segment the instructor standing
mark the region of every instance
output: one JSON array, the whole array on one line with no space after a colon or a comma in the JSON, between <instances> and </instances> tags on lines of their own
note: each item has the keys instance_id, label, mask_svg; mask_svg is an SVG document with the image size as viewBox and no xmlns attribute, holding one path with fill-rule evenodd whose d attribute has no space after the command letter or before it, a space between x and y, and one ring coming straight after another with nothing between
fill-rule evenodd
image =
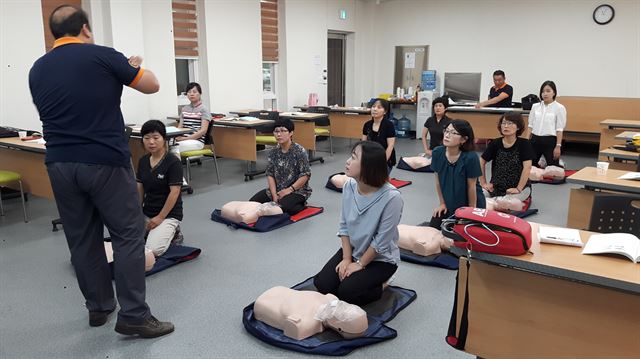
<instances>
[{"instance_id":1,"label":"instructor standing","mask_svg":"<svg viewBox=\"0 0 640 359\"><path fill-rule=\"evenodd\" d=\"M108 316L116 307L110 269L106 259L103 243L103 225L109 230L113 242L116 291L120 309L115 329L118 333L148 338L161 336L174 331L172 323L158 321L151 313L145 301L144 238L143 216L136 191L136 185L130 162L130 153L124 133L124 122L120 107L120 100L124 84L148 95L159 91L159 84L153 72L140 68L141 57L127 58L112 48L95 45L87 15L84 11L72 6L64 5L55 9L50 16L50 28L55 40L53 49L35 62L29 73L29 87L42 122L47 151L45 161L73 263L80 288L86 300L90 326L100 326L106 323Z\"/></svg>"}]
</instances>

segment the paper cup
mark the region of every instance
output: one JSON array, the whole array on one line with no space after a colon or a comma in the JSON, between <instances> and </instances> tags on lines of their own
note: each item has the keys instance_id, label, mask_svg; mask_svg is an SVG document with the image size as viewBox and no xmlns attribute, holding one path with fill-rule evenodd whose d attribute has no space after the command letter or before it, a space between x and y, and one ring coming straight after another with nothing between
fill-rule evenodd
<instances>
[{"instance_id":1,"label":"paper cup","mask_svg":"<svg viewBox=\"0 0 640 359\"><path fill-rule=\"evenodd\" d=\"M22 138L27 137L27 131L18 131L19 137Z\"/></svg>"},{"instance_id":2,"label":"paper cup","mask_svg":"<svg viewBox=\"0 0 640 359\"><path fill-rule=\"evenodd\" d=\"M606 175L609 166L609 162L597 162L597 174L600 175Z\"/></svg>"}]
</instances>

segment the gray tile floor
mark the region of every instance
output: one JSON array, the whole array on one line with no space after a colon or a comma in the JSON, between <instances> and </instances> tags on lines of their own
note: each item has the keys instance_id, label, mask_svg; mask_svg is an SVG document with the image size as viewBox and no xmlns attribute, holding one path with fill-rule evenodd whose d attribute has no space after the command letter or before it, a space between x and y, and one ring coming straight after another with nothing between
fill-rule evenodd
<instances>
[{"instance_id":1,"label":"gray tile floor","mask_svg":"<svg viewBox=\"0 0 640 359\"><path fill-rule=\"evenodd\" d=\"M115 316L102 328L89 328L82 297L77 286L63 232L51 232L50 220L57 216L55 203L39 198L30 198L28 205L31 221L24 225L19 200L5 201L6 216L0 220L0 358L234 358L274 358L303 356L264 344L246 333L241 322L242 309L266 289L276 285L292 285L316 273L340 245L335 236L339 213L340 195L324 188L328 175L342 170L349 150L349 141L337 139L334 143L335 153L333 157L321 152L327 162L312 165L312 185L314 192L309 203L326 208L324 213L311 219L265 234L230 229L209 219L211 211L229 201L247 199L267 183L263 176L249 182L243 182L244 163L232 160L220 159L223 184L216 185L212 162L206 162L193 170L194 195L184 195L185 219L183 225L185 244L202 248L202 255L197 259L147 278L147 299L156 317L174 322L177 331L165 338L146 340L124 338L114 333ZM398 337L390 341L357 350L351 354L352 358L386 357L395 358L416 355L429 358L460 358L469 356L449 347L444 341L452 304L455 272L402 262L394 284L416 290L418 299L388 324L398 331ZM393 176L414 182L401 190L405 203L402 223L416 224L428 219L437 202L432 174L416 173L394 169ZM535 185L533 206L541 212L529 220L560 225L566 221L570 185ZM566 148L565 160L569 168L578 169L595 162L597 151L592 147ZM420 141L401 139L398 143L398 155L413 155L421 151ZM328 142L320 142L319 148L328 148Z\"/></svg>"}]
</instances>

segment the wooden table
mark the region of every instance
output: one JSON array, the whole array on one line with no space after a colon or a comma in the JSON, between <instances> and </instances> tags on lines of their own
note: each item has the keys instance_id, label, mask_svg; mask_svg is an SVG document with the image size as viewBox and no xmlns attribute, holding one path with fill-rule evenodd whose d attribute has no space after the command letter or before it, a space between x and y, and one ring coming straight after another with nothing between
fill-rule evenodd
<instances>
[{"instance_id":1,"label":"wooden table","mask_svg":"<svg viewBox=\"0 0 640 359\"><path fill-rule=\"evenodd\" d=\"M17 137L0 139L0 168L4 170L8 170L20 173L22 177L22 182L24 187L24 191L36 196L52 199L54 198L46 167L44 162L46 151L45 145L41 144L26 142ZM19 190L18 183L6 185L13 189Z\"/></svg>"},{"instance_id":2,"label":"wooden table","mask_svg":"<svg viewBox=\"0 0 640 359\"><path fill-rule=\"evenodd\" d=\"M567 182L581 185L585 188L575 188L571 189L570 196L567 223L567 227L574 228L584 229L588 228L591 216L591 211L595 196L600 193L627 194L631 196L640 196L640 181L617 179L629 171L609 169L605 175L598 175L596 167L586 167L567 178Z\"/></svg>"},{"instance_id":3,"label":"wooden table","mask_svg":"<svg viewBox=\"0 0 640 359\"><path fill-rule=\"evenodd\" d=\"M324 163L324 158L315 155L316 149L315 123L319 120L327 118L328 114L318 113L292 112L282 112L278 114L282 118L287 118L296 122L295 125L294 141L302 146L308 151L310 164L317 161ZM242 117L247 116L252 112L268 112L267 110L246 109L242 110L232 111L229 112Z\"/></svg>"},{"instance_id":4,"label":"wooden table","mask_svg":"<svg viewBox=\"0 0 640 359\"><path fill-rule=\"evenodd\" d=\"M274 121L268 120L254 120L246 121L235 118L214 119L214 124L213 135L217 156L247 161L247 170L245 173L245 181L251 179L255 176L265 172L262 170L256 170L257 157L256 146L256 136L258 127L273 126Z\"/></svg>"},{"instance_id":5,"label":"wooden table","mask_svg":"<svg viewBox=\"0 0 640 359\"><path fill-rule=\"evenodd\" d=\"M468 121L471 125L473 129L475 138L480 139L491 139L500 137L500 133L498 129L498 122L505 113L512 111L522 113L526 131L528 124L528 115L529 111L516 108L495 108L487 107L476 109L475 107L457 106L452 106L447 108L447 116L452 119L462 119Z\"/></svg>"},{"instance_id":6,"label":"wooden table","mask_svg":"<svg viewBox=\"0 0 640 359\"><path fill-rule=\"evenodd\" d=\"M540 243L537 237L538 224L532 224L533 243L530 254L512 257L473 252L468 272L466 268L467 258L461 256L457 291L458 307L457 316L459 324L465 295L465 281L469 276L469 327L465 351L485 358L635 358L638 353L640 327L640 266L621 256L581 255L582 248ZM581 236L583 243L587 242L591 233L582 231ZM465 256L466 250L454 249L459 254Z\"/></svg>"},{"instance_id":7,"label":"wooden table","mask_svg":"<svg viewBox=\"0 0 640 359\"><path fill-rule=\"evenodd\" d=\"M140 158L146 154L142 140L141 133L141 125L135 125L131 126L133 130L129 139L129 146L132 158L132 164L135 172L137 168ZM192 133L195 131L189 128L188 128L177 128L173 131L167 131L166 137L167 145L170 145L172 140L180 136Z\"/></svg>"},{"instance_id":8,"label":"wooden table","mask_svg":"<svg viewBox=\"0 0 640 359\"><path fill-rule=\"evenodd\" d=\"M614 145L620 144L624 144L626 140L617 136L629 130L640 129L640 120L607 119L600 122L600 142L599 149L602 150L606 149ZM638 116L640 116L639 112Z\"/></svg>"},{"instance_id":9,"label":"wooden table","mask_svg":"<svg viewBox=\"0 0 640 359\"><path fill-rule=\"evenodd\" d=\"M369 108L355 107L331 107L329 116L331 127L331 136L345 138L361 140L362 135L362 131L364 124L371 119L371 111ZM294 106L302 111L307 111L309 106Z\"/></svg>"}]
</instances>

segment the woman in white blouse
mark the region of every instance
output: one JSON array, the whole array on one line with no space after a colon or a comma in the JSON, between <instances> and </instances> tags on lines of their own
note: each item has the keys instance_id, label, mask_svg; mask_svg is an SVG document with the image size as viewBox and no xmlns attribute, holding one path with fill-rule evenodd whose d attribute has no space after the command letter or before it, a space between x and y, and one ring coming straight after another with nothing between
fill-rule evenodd
<instances>
[{"instance_id":1,"label":"woman in white blouse","mask_svg":"<svg viewBox=\"0 0 640 359\"><path fill-rule=\"evenodd\" d=\"M556 86L553 81L545 81L542 85L540 91L540 97L542 102L534 104L529 114L528 121L528 130L530 134L530 141L534 151L535 156L533 161L533 165L537 166L541 156L544 155L547 165L559 166L559 161L561 153L562 139L567 117L566 108L561 104L555 101L557 93Z\"/></svg>"}]
</instances>

